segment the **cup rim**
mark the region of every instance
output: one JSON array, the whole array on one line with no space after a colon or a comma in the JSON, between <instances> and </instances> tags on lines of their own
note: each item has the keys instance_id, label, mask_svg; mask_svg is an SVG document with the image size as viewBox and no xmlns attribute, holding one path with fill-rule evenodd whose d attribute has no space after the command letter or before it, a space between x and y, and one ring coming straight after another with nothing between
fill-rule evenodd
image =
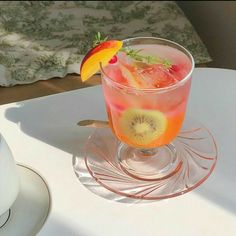
<instances>
[{"instance_id":1,"label":"cup rim","mask_svg":"<svg viewBox=\"0 0 236 236\"><path fill-rule=\"evenodd\" d=\"M125 43L134 40L150 39L162 41L171 44L173 44L179 48L182 49L189 58L191 62L191 69L188 73L183 79L172 85L166 87L160 88L137 88L125 85L117 82L111 79L110 76L107 75L104 70L101 61L100 63L100 67L101 73L103 78L118 87L125 89L142 92L153 92L166 91L174 89L180 86L186 82L191 76L195 67L195 63L194 59L192 55L186 48L179 44L173 41L166 39L158 37L132 37L134 38L130 38L122 40Z\"/></svg>"}]
</instances>

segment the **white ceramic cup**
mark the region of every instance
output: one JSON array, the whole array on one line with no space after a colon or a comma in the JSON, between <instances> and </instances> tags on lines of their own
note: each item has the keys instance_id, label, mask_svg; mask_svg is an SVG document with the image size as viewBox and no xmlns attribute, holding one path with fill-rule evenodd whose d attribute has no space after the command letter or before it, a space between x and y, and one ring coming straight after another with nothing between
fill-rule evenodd
<instances>
[{"instance_id":1,"label":"white ceramic cup","mask_svg":"<svg viewBox=\"0 0 236 236\"><path fill-rule=\"evenodd\" d=\"M19 176L15 162L11 151L8 145L2 135L0 133L0 216L2 215L9 210L12 205L16 199L19 191L20 185L20 181Z\"/></svg>"}]
</instances>

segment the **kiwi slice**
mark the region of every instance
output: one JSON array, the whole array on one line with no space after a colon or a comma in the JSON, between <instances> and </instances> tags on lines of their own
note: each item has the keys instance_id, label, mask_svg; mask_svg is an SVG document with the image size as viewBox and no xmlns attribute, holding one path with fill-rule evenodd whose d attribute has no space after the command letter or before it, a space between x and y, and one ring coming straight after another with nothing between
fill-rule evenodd
<instances>
[{"instance_id":1,"label":"kiwi slice","mask_svg":"<svg viewBox=\"0 0 236 236\"><path fill-rule=\"evenodd\" d=\"M122 132L130 141L138 145L146 145L150 143L161 136L164 132L166 130L167 124L167 120L165 116L162 112L155 110L149 110L133 108L129 108L122 113L120 120L120 124Z\"/></svg>"}]
</instances>

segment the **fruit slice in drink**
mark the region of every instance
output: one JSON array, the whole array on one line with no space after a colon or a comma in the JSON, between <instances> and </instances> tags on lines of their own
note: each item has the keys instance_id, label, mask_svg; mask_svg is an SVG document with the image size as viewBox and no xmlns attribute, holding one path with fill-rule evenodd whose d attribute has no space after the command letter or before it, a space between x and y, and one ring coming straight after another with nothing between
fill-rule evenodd
<instances>
[{"instance_id":1,"label":"fruit slice in drink","mask_svg":"<svg viewBox=\"0 0 236 236\"><path fill-rule=\"evenodd\" d=\"M113 56L119 51L122 46L122 41L114 40L109 40L111 41L106 41L98 45L89 51L84 58L81 64L80 71L82 81L86 81L88 79L98 71L99 71L101 62L102 66L106 66Z\"/></svg>"},{"instance_id":2,"label":"fruit slice in drink","mask_svg":"<svg viewBox=\"0 0 236 236\"><path fill-rule=\"evenodd\" d=\"M141 109L129 108L123 112L119 120L119 125L121 133L118 135L122 135L125 140L132 146L147 146L154 141L161 137L165 131L167 126L167 120L164 114L156 110L145 110Z\"/></svg>"}]
</instances>

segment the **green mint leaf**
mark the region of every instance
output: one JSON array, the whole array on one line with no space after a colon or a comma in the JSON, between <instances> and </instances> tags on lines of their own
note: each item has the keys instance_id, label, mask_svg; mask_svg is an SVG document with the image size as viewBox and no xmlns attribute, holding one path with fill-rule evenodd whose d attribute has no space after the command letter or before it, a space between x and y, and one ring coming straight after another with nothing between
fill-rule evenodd
<instances>
[{"instance_id":1,"label":"green mint leaf","mask_svg":"<svg viewBox=\"0 0 236 236\"><path fill-rule=\"evenodd\" d=\"M101 33L99 31L97 34L97 38L100 39L101 39Z\"/></svg>"},{"instance_id":2,"label":"green mint leaf","mask_svg":"<svg viewBox=\"0 0 236 236\"><path fill-rule=\"evenodd\" d=\"M141 53L142 49L135 49L128 47L124 48L123 48L119 51L125 52L127 56L128 56L137 61L142 62L148 64L163 64L166 68L170 68L172 64L171 63L171 62L165 59L162 59L158 57L152 56L145 56L140 54L140 51Z\"/></svg>"},{"instance_id":3,"label":"green mint leaf","mask_svg":"<svg viewBox=\"0 0 236 236\"><path fill-rule=\"evenodd\" d=\"M97 33L94 38L93 43L93 47L94 47L98 45L103 42L108 40L108 37L102 38L102 36L100 32L97 32Z\"/></svg>"}]
</instances>

